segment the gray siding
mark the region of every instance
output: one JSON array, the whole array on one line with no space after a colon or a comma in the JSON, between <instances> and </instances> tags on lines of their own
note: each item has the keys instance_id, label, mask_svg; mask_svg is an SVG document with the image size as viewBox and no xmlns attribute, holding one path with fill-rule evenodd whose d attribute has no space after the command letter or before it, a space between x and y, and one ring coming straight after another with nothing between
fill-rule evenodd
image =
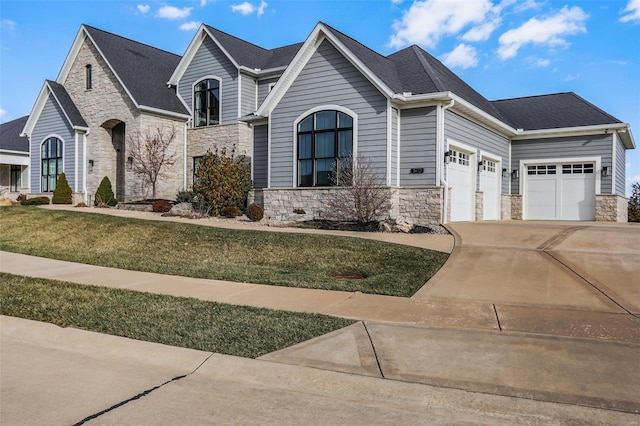
<instances>
[{"instance_id":1,"label":"gray siding","mask_svg":"<svg viewBox=\"0 0 640 426\"><path fill-rule=\"evenodd\" d=\"M544 159L582 157L601 157L601 166L612 166L612 135L602 135L583 136L515 141L512 142L512 160L510 170L519 169L520 160ZM611 190L612 176L601 179L601 194L610 194ZM516 194L519 193L519 180L512 180L512 193ZM520 171L520 180L523 174Z\"/></svg>"},{"instance_id":2,"label":"gray siding","mask_svg":"<svg viewBox=\"0 0 640 426\"><path fill-rule=\"evenodd\" d=\"M253 128L254 133L253 148L253 182L254 188L261 189L267 187L268 183L268 126L264 125L258 125Z\"/></svg>"},{"instance_id":3,"label":"gray siding","mask_svg":"<svg viewBox=\"0 0 640 426\"><path fill-rule=\"evenodd\" d=\"M367 157L371 160L374 168L381 178L386 179L387 154L386 150L387 140L387 99L345 58L329 42L325 40L314 54L291 87L271 114L271 187L291 187L293 182L294 129L293 124L296 118L311 108L330 104L339 105L355 112L358 116L357 154Z\"/></svg>"},{"instance_id":4,"label":"gray siding","mask_svg":"<svg viewBox=\"0 0 640 426\"><path fill-rule=\"evenodd\" d=\"M615 187L615 193L620 195L625 196L625 188L626 182L625 178L626 174L626 151L623 144L618 137L616 147L616 164Z\"/></svg>"},{"instance_id":5,"label":"gray siding","mask_svg":"<svg viewBox=\"0 0 640 426\"><path fill-rule=\"evenodd\" d=\"M398 122L399 114L397 108L392 108L391 111L391 185L395 186L398 185L397 175L398 167Z\"/></svg>"},{"instance_id":6,"label":"gray siding","mask_svg":"<svg viewBox=\"0 0 640 426\"><path fill-rule=\"evenodd\" d=\"M31 165L30 169L31 189L32 192L41 192L41 145L48 136L55 134L62 138L63 146L63 168L68 181L73 190L75 182L75 140L74 138L75 132L71 127L58 104L53 99L50 95L37 122L31 135L30 143L31 145Z\"/></svg>"},{"instance_id":7,"label":"gray siding","mask_svg":"<svg viewBox=\"0 0 640 426\"><path fill-rule=\"evenodd\" d=\"M269 93L269 85L272 83L276 83L279 79L279 77L274 77L269 79L259 80L258 83L258 106L262 103Z\"/></svg>"},{"instance_id":8,"label":"gray siding","mask_svg":"<svg viewBox=\"0 0 640 426\"><path fill-rule=\"evenodd\" d=\"M256 101L256 82L254 78L250 76L240 73L241 83L241 116L248 115L252 113L257 110Z\"/></svg>"},{"instance_id":9,"label":"gray siding","mask_svg":"<svg viewBox=\"0 0 640 426\"><path fill-rule=\"evenodd\" d=\"M450 138L454 140L474 147L479 150L498 156L502 158L501 168L507 168L509 157L509 139L499 135L467 119L447 110L445 113L445 120L444 131L445 139ZM509 178L502 178L502 193L508 193L509 189ZM476 173L477 180L476 185L478 189L479 173ZM476 160L481 160L477 156Z\"/></svg>"},{"instance_id":10,"label":"gray siding","mask_svg":"<svg viewBox=\"0 0 640 426\"><path fill-rule=\"evenodd\" d=\"M407 109L401 111L400 139L400 146L401 168L400 172L401 186L424 185L432 185L436 183L436 107L426 107L424 108ZM424 168L424 174L410 174L411 168Z\"/></svg>"},{"instance_id":11,"label":"gray siding","mask_svg":"<svg viewBox=\"0 0 640 426\"><path fill-rule=\"evenodd\" d=\"M178 85L178 92L192 112L193 106L193 84L199 81L206 76L215 76L222 79L221 92L222 123L228 123L235 122L238 117L238 72L234 65L209 37L207 36L187 68Z\"/></svg>"},{"instance_id":12,"label":"gray siding","mask_svg":"<svg viewBox=\"0 0 640 426\"><path fill-rule=\"evenodd\" d=\"M83 135L79 133L78 138L78 156L77 154L79 170L78 171L78 183L77 187L79 193L83 191L83 170L86 165L84 161L84 156Z\"/></svg>"}]
</instances>

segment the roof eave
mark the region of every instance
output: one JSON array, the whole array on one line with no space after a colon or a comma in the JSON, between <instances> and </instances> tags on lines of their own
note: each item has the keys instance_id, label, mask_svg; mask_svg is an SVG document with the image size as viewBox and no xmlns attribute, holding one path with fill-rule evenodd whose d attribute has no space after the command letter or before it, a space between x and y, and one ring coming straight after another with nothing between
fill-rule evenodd
<instances>
[{"instance_id":1,"label":"roof eave","mask_svg":"<svg viewBox=\"0 0 640 426\"><path fill-rule=\"evenodd\" d=\"M629 124L625 123L612 123L608 124L586 126L582 126L548 129L526 130L518 129L516 134L511 140L525 140L541 138L577 136L591 134L606 134L613 131L616 131L627 149L635 149L635 144Z\"/></svg>"},{"instance_id":2,"label":"roof eave","mask_svg":"<svg viewBox=\"0 0 640 426\"><path fill-rule=\"evenodd\" d=\"M191 118L191 116L187 114L177 113L179 112L170 111L154 107L147 106L141 105L137 108L142 112L146 112L172 117L183 119L187 120Z\"/></svg>"}]
</instances>

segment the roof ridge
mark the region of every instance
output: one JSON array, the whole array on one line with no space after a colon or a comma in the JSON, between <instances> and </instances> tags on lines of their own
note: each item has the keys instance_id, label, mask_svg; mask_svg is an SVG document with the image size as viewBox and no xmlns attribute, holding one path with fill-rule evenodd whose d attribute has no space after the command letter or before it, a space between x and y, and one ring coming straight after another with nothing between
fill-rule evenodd
<instances>
[{"instance_id":1,"label":"roof ridge","mask_svg":"<svg viewBox=\"0 0 640 426\"><path fill-rule=\"evenodd\" d=\"M425 58L422 53L429 53L414 44L409 47L416 56L419 62L425 71L427 75L434 85L440 92L445 90L444 86L441 81L436 72L431 65Z\"/></svg>"},{"instance_id":2,"label":"roof ridge","mask_svg":"<svg viewBox=\"0 0 640 426\"><path fill-rule=\"evenodd\" d=\"M345 37L362 46L366 49L384 59L388 61L389 61L395 65L395 63L388 58L389 57L383 55L367 46L361 42L346 34L336 29L330 25L322 21L318 22L331 30L336 32Z\"/></svg>"},{"instance_id":3,"label":"roof ridge","mask_svg":"<svg viewBox=\"0 0 640 426\"><path fill-rule=\"evenodd\" d=\"M162 52L178 57L182 57L182 55L177 54L164 49L159 48L155 46L137 41L105 30L86 24L82 24L82 26L88 29L95 30L108 35L118 38L143 46Z\"/></svg>"},{"instance_id":4,"label":"roof ridge","mask_svg":"<svg viewBox=\"0 0 640 426\"><path fill-rule=\"evenodd\" d=\"M258 45L254 43L233 35L226 32L217 28L212 26L205 23L204 26L210 29L212 29L229 37L233 38L242 42L248 44L265 51L265 52L269 52L273 49L268 49Z\"/></svg>"},{"instance_id":5,"label":"roof ridge","mask_svg":"<svg viewBox=\"0 0 640 426\"><path fill-rule=\"evenodd\" d=\"M574 92L567 92L567 94L569 94L573 96L584 103L596 109L608 117L618 122L622 122L622 121L603 110L594 104L588 101L580 96Z\"/></svg>"},{"instance_id":6,"label":"roof ridge","mask_svg":"<svg viewBox=\"0 0 640 426\"><path fill-rule=\"evenodd\" d=\"M496 102L512 100L526 99L542 97L548 96L552 96L568 94L576 94L573 92L555 92L557 93L540 94L523 96L511 98L505 98L493 100L490 102Z\"/></svg>"}]
</instances>

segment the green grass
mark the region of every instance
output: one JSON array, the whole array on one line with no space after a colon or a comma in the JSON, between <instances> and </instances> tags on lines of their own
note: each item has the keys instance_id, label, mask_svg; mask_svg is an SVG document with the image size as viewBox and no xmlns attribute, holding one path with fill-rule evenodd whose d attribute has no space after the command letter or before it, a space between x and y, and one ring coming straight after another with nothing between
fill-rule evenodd
<instances>
[{"instance_id":1,"label":"green grass","mask_svg":"<svg viewBox=\"0 0 640 426\"><path fill-rule=\"evenodd\" d=\"M363 292L407 297L413 294L440 269L448 257L445 253L357 238L259 231L242 231L171 222L151 221L72 211L58 211L29 207L1 207L0 212L0 250L89 264L165 274L284 286ZM365 279L338 279L339 276L361 276Z\"/></svg>"},{"instance_id":2,"label":"green grass","mask_svg":"<svg viewBox=\"0 0 640 426\"><path fill-rule=\"evenodd\" d=\"M290 312L223 304L192 299L125 290L81 285L52 280L38 279L0 273L0 314L56 324L62 327L71 327L141 340L225 354L254 358L310 339L350 325L355 321L322 315Z\"/></svg>"}]
</instances>

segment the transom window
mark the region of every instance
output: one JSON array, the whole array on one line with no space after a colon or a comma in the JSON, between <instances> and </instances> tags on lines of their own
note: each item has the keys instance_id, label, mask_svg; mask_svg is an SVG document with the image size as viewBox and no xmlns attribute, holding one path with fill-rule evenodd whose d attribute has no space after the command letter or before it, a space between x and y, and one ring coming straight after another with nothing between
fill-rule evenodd
<instances>
[{"instance_id":1,"label":"transom window","mask_svg":"<svg viewBox=\"0 0 640 426\"><path fill-rule=\"evenodd\" d=\"M535 165L531 166L527 166L527 174L530 175L555 175L556 173L556 165Z\"/></svg>"},{"instance_id":2,"label":"transom window","mask_svg":"<svg viewBox=\"0 0 640 426\"><path fill-rule=\"evenodd\" d=\"M62 173L63 144L61 140L55 137L51 137L42 144L41 151L41 192L51 192L55 190L58 175Z\"/></svg>"},{"instance_id":3,"label":"transom window","mask_svg":"<svg viewBox=\"0 0 640 426\"><path fill-rule=\"evenodd\" d=\"M462 152L454 150L451 150L450 161L450 163L456 163L464 166L468 166L469 164L469 154L467 153Z\"/></svg>"},{"instance_id":4,"label":"transom window","mask_svg":"<svg viewBox=\"0 0 640 426\"><path fill-rule=\"evenodd\" d=\"M194 125L197 127L220 124L220 82L216 79L206 79L196 84L194 88Z\"/></svg>"},{"instance_id":5,"label":"transom window","mask_svg":"<svg viewBox=\"0 0 640 426\"><path fill-rule=\"evenodd\" d=\"M339 176L341 167L351 167L351 158L353 154L353 117L339 111L329 110L314 113L308 116L299 123L297 129L298 186L306 187L319 186L333 186L339 183L335 173Z\"/></svg>"},{"instance_id":6,"label":"transom window","mask_svg":"<svg viewBox=\"0 0 640 426\"><path fill-rule=\"evenodd\" d=\"M496 162L489 160L483 159L483 170L487 171L488 172L495 173L496 169Z\"/></svg>"},{"instance_id":7,"label":"transom window","mask_svg":"<svg viewBox=\"0 0 640 426\"><path fill-rule=\"evenodd\" d=\"M592 174L594 169L594 163L588 164L562 164L562 174Z\"/></svg>"}]
</instances>

